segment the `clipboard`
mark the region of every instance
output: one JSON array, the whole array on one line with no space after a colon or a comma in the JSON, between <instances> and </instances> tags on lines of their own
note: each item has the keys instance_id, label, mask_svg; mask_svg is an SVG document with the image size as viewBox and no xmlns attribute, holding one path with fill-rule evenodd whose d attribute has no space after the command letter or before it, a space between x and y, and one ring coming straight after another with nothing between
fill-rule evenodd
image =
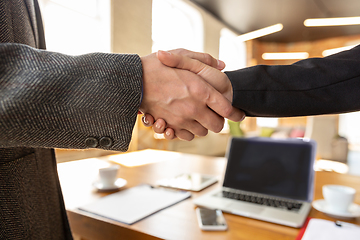
<instances>
[{"instance_id":1,"label":"clipboard","mask_svg":"<svg viewBox=\"0 0 360 240\"><path fill-rule=\"evenodd\" d=\"M310 218L308 222L304 226L300 232L296 240L314 240L312 239L321 240L336 240L340 239L345 240L355 240L359 239L360 233L360 226L354 224L343 222L336 222L322 219Z\"/></svg>"},{"instance_id":2,"label":"clipboard","mask_svg":"<svg viewBox=\"0 0 360 240\"><path fill-rule=\"evenodd\" d=\"M81 210L92 213L104 217L130 225L150 215L190 197L191 196L190 192L161 188L155 188L149 185L139 185L104 197L94 202L78 208Z\"/></svg>"}]
</instances>

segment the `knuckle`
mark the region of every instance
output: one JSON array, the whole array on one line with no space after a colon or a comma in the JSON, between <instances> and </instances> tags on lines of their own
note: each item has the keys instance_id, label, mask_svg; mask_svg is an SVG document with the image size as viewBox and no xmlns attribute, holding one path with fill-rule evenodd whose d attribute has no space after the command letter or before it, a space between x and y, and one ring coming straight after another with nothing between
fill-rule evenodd
<instances>
[{"instance_id":1,"label":"knuckle","mask_svg":"<svg viewBox=\"0 0 360 240\"><path fill-rule=\"evenodd\" d=\"M211 99L211 92L208 86L202 82L199 81L190 88L191 93L194 97L198 99L202 99L202 101L206 102Z\"/></svg>"},{"instance_id":2,"label":"knuckle","mask_svg":"<svg viewBox=\"0 0 360 240\"><path fill-rule=\"evenodd\" d=\"M193 117L197 115L198 108L197 104L196 104L192 102L189 102L184 105L182 117L180 118L183 122L187 122L189 120L195 118Z\"/></svg>"},{"instance_id":3,"label":"knuckle","mask_svg":"<svg viewBox=\"0 0 360 240\"><path fill-rule=\"evenodd\" d=\"M210 63L211 65L214 58L210 55L211 54L206 53L204 55L204 59L205 63L209 65Z\"/></svg>"},{"instance_id":4,"label":"knuckle","mask_svg":"<svg viewBox=\"0 0 360 240\"><path fill-rule=\"evenodd\" d=\"M205 91L207 92L204 92L203 99L207 102L211 101L211 93L209 91Z\"/></svg>"},{"instance_id":5,"label":"knuckle","mask_svg":"<svg viewBox=\"0 0 360 240\"><path fill-rule=\"evenodd\" d=\"M184 118L177 118L175 122L175 125L178 126L184 126L186 122L186 119Z\"/></svg>"},{"instance_id":6,"label":"knuckle","mask_svg":"<svg viewBox=\"0 0 360 240\"><path fill-rule=\"evenodd\" d=\"M193 106L189 106L188 108L188 112L189 116L193 117L196 116L197 112L197 107L192 105Z\"/></svg>"},{"instance_id":7,"label":"knuckle","mask_svg":"<svg viewBox=\"0 0 360 240\"><path fill-rule=\"evenodd\" d=\"M187 51L183 48L179 48L175 50L175 53L180 55L184 55L186 52Z\"/></svg>"}]
</instances>

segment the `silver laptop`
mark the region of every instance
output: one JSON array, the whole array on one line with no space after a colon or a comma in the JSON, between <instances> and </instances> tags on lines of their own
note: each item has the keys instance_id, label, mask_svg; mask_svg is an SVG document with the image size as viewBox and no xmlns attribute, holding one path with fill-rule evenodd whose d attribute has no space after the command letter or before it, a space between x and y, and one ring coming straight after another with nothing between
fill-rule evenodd
<instances>
[{"instance_id":1,"label":"silver laptop","mask_svg":"<svg viewBox=\"0 0 360 240\"><path fill-rule=\"evenodd\" d=\"M298 228L303 225L310 210L313 198L314 170L313 166L316 152L316 144L313 140L293 139L249 138L232 138L229 142L229 147L227 153L228 160L222 188L218 189L193 200L196 205L213 209L219 209L225 212Z\"/></svg>"}]
</instances>

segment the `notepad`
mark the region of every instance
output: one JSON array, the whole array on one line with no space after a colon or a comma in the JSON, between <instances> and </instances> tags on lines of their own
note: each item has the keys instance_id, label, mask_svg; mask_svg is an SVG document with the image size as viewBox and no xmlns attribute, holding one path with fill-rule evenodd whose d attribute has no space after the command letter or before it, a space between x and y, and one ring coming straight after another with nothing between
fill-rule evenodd
<instances>
[{"instance_id":1,"label":"notepad","mask_svg":"<svg viewBox=\"0 0 360 240\"><path fill-rule=\"evenodd\" d=\"M85 211L101 216L117 221L128 224L132 224L152 214L190 197L191 193L184 191L172 190L161 188L155 188L149 185L139 185L107 196L87 205L81 207L78 209Z\"/></svg>"},{"instance_id":2,"label":"notepad","mask_svg":"<svg viewBox=\"0 0 360 240\"><path fill-rule=\"evenodd\" d=\"M353 224L345 223L341 226L337 226L334 221L332 221L321 219L311 218L307 226L303 236L300 240L330 240L334 239L339 240L339 239L348 240L358 240L360 235L360 226L355 225Z\"/></svg>"}]
</instances>

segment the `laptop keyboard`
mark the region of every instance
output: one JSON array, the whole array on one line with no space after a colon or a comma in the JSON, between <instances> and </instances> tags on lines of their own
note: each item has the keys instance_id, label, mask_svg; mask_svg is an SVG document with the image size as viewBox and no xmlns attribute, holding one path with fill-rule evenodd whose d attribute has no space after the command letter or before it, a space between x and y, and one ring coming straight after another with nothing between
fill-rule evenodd
<instances>
[{"instance_id":1,"label":"laptop keyboard","mask_svg":"<svg viewBox=\"0 0 360 240\"><path fill-rule=\"evenodd\" d=\"M293 211L297 211L301 208L302 204L302 203L285 200L274 198L268 197L270 198L257 196L256 195L246 194L235 192L234 192L223 190L222 195L224 197L233 199L241 201L254 203L256 204L269 206L277 208L280 208Z\"/></svg>"}]
</instances>

